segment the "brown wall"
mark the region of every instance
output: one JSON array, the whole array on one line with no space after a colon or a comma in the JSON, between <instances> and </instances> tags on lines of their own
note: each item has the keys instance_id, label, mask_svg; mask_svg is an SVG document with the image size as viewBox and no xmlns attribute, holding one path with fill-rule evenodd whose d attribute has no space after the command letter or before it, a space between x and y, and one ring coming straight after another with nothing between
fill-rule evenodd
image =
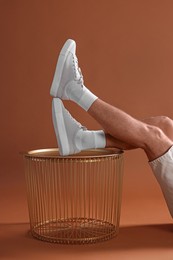
<instances>
[{"instance_id":1,"label":"brown wall","mask_svg":"<svg viewBox=\"0 0 173 260\"><path fill-rule=\"evenodd\" d=\"M172 106L173 82L173 17L172 13L173 7L173 1L165 0L89 0L85 1L79 0L29 0L0 0L0 52L1 92L0 97L1 131L0 181L3 187L0 192L3 203L2 221L11 220L15 217L20 220L23 215L21 207L25 201L17 201L25 196L23 161L18 152L37 148L56 147L56 142L51 119L51 99L49 91L59 51L66 39L71 38L75 39L77 43L77 53L84 76L86 85L100 97L106 101L124 110L138 118L142 118L153 115L164 115L173 116ZM141 151L127 152L125 163L124 190L124 201L128 198L158 197L162 199L161 193L147 164L146 156ZM83 111L74 104L66 102L68 109L80 122L89 128L98 129L99 125ZM6 205L11 205L7 210Z\"/></svg>"}]
</instances>

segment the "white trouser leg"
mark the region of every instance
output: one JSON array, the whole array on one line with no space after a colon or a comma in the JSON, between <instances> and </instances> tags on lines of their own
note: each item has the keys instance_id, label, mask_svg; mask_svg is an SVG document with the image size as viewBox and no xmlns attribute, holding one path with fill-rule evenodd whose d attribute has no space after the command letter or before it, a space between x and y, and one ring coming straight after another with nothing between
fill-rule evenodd
<instances>
[{"instance_id":1,"label":"white trouser leg","mask_svg":"<svg viewBox=\"0 0 173 260\"><path fill-rule=\"evenodd\" d=\"M172 217L173 217L173 145L165 154L158 158L150 162L149 163L158 182L161 188L167 204L169 210Z\"/></svg>"}]
</instances>

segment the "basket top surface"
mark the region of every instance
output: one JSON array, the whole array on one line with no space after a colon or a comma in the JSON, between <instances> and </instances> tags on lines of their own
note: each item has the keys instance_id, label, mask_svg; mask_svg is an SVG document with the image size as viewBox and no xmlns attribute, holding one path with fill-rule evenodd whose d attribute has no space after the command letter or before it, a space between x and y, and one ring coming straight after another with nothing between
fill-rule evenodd
<instances>
[{"instance_id":1,"label":"basket top surface","mask_svg":"<svg viewBox=\"0 0 173 260\"><path fill-rule=\"evenodd\" d=\"M24 152L24 156L27 157L52 158L88 158L107 157L114 157L119 156L123 154L123 151L119 151L119 150L115 148L111 148L95 149L83 151L77 154L66 156L61 156L59 153L59 152L58 148L49 148L45 149L41 149L33 150L26 152Z\"/></svg>"}]
</instances>

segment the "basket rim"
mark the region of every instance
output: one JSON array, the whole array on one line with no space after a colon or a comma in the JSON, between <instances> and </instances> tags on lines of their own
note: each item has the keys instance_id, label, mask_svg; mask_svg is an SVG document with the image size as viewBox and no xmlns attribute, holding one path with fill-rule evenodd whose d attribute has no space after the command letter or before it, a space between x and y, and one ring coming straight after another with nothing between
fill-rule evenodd
<instances>
[{"instance_id":1,"label":"basket rim","mask_svg":"<svg viewBox=\"0 0 173 260\"><path fill-rule=\"evenodd\" d=\"M122 156L124 152L115 148L105 148L95 149L91 149L84 151L81 152L77 154L65 156L61 156L59 153L59 149L57 148L42 148L44 149L29 150L31 151L22 152L22 153L24 157L39 158L45 158L49 159L53 158L62 159L75 159L98 158L117 157Z\"/></svg>"}]
</instances>

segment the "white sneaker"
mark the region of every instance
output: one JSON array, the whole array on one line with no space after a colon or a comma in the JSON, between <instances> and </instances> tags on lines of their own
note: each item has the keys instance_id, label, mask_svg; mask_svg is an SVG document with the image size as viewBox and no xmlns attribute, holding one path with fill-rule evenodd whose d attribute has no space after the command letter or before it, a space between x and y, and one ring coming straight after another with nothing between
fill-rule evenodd
<instances>
[{"instance_id":1,"label":"white sneaker","mask_svg":"<svg viewBox=\"0 0 173 260\"><path fill-rule=\"evenodd\" d=\"M59 148L60 155L68 155L78 153L81 151L78 144L78 138L81 134L81 130L82 131L86 130L86 128L76 121L65 108L62 102L59 98L54 98L52 102L52 109L53 123Z\"/></svg>"},{"instance_id":2,"label":"white sneaker","mask_svg":"<svg viewBox=\"0 0 173 260\"><path fill-rule=\"evenodd\" d=\"M71 95L72 93L72 96L77 95L76 99L80 99L82 93L79 88L79 87L83 88L83 77L80 69L78 66L78 61L75 53L76 51L76 44L74 40L68 39L65 43L60 53L56 67L54 76L50 91L51 96L56 97L58 97L65 100L72 100ZM79 90L80 91L76 91L76 86ZM73 92L77 92L78 93L73 95Z\"/></svg>"}]
</instances>

